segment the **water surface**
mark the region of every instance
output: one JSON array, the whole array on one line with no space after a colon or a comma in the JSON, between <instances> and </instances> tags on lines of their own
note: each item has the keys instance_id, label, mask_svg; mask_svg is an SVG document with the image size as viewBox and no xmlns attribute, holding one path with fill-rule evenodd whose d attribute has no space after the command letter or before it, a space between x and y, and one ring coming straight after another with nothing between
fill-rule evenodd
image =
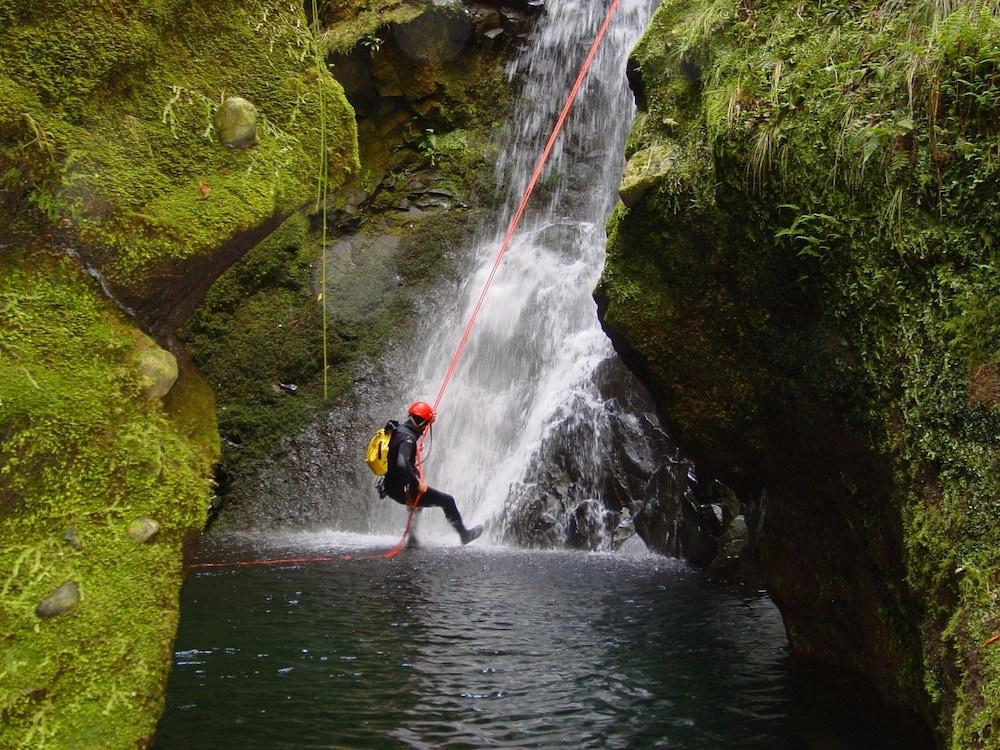
<instances>
[{"instance_id":1,"label":"water surface","mask_svg":"<svg viewBox=\"0 0 1000 750\"><path fill-rule=\"evenodd\" d=\"M525 551L474 546L409 550L394 561L361 560L202 570L187 580L166 709L155 748L523 748L814 748L826 750L895 746L859 708L792 673L780 616L765 595L717 589L678 562L654 556ZM281 545L260 546L248 538L213 541L204 546L202 556L226 560L311 555L333 556L360 547L388 546L395 540L339 534L287 536Z\"/></svg>"}]
</instances>

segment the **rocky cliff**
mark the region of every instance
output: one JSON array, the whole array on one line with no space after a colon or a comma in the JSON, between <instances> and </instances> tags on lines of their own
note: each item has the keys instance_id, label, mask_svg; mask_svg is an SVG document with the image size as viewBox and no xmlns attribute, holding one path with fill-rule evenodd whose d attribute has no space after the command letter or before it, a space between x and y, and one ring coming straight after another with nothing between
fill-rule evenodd
<instances>
[{"instance_id":1,"label":"rocky cliff","mask_svg":"<svg viewBox=\"0 0 1000 750\"><path fill-rule=\"evenodd\" d=\"M750 522L756 562L784 617L792 650L833 674L857 675L885 701L933 726L942 745L954 748L996 747L1000 742L999 527L1000 313L997 252L1000 96L1000 24L996 2L823 4L665 0L634 55L631 78L641 109L630 138L619 206L610 223L609 258L597 295L604 325L627 362L650 385L665 420L702 469L739 491Z\"/></svg>"},{"instance_id":2,"label":"rocky cliff","mask_svg":"<svg viewBox=\"0 0 1000 750\"><path fill-rule=\"evenodd\" d=\"M184 549L203 525L212 493L211 473L219 452L213 394L174 343L174 333L223 270L289 214L315 198L321 140L329 148L329 184L334 188L358 168L354 113L324 65L317 66L314 39L301 6L267 0L202 4L171 0L134 3L0 2L0 575L0 745L7 747L133 747L147 744L161 708L175 625Z\"/></svg>"},{"instance_id":3,"label":"rocky cliff","mask_svg":"<svg viewBox=\"0 0 1000 750\"><path fill-rule=\"evenodd\" d=\"M148 745L161 709L185 558L218 493L287 435L354 392L355 365L407 330L411 294L447 271L463 230L477 217L477 196L493 186L488 136L510 100L502 62L527 29L535 8L498 3L442 3L423 0L215 3L158 0L137 4L56 2L45 5L0 1L0 566L0 746L129 747ZM330 401L323 397L323 307L327 311ZM221 488L214 483L220 451L216 393L225 453ZM325 191L319 189L322 148L328 162ZM323 258L332 269L327 281L320 275Z\"/></svg>"}]
</instances>

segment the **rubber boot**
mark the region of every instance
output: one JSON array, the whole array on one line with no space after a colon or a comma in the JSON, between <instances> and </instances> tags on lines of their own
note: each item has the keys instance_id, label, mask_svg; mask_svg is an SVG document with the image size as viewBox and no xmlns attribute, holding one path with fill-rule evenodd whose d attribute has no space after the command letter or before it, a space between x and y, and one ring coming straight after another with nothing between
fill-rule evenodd
<instances>
[{"instance_id":1,"label":"rubber boot","mask_svg":"<svg viewBox=\"0 0 1000 750\"><path fill-rule=\"evenodd\" d=\"M483 527L481 524L470 529L464 529L460 530L461 544L466 545L478 538L479 538L483 531Z\"/></svg>"}]
</instances>

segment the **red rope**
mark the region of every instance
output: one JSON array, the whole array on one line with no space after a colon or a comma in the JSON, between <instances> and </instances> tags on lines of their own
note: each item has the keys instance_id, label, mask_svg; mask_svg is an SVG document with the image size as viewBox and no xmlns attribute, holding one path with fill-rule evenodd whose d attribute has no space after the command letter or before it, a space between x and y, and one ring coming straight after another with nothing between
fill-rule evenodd
<instances>
[{"instance_id":1,"label":"red rope","mask_svg":"<svg viewBox=\"0 0 1000 750\"><path fill-rule=\"evenodd\" d=\"M556 142L621 1L613 0L567 97L543 150L536 163L528 183L499 248L489 275L461 335L433 404L433 410L436 415L445 392L454 374L485 299L491 287L500 264L509 247ZM405 546L420 499L419 494L412 504L402 538L396 546L384 553L358 557L343 554L336 559L346 560L361 559L395 558ZM190 566L196 568L275 564L283 562L321 562L335 559L327 557L316 557L287 560L259 561L240 563L207 563ZM418 461L418 472L422 482L423 478L422 461ZM423 436L418 445L418 460L423 446Z\"/></svg>"},{"instance_id":2,"label":"red rope","mask_svg":"<svg viewBox=\"0 0 1000 750\"><path fill-rule=\"evenodd\" d=\"M491 287L498 268L512 241L514 234L522 219L530 198L534 191L575 100L604 38L614 15L620 4L620 0L613 0L602 24L579 71L546 144L536 163L532 174L497 253L493 266L476 303L452 357L446 374L436 396L433 408L436 413L458 364L487 294Z\"/></svg>"}]
</instances>

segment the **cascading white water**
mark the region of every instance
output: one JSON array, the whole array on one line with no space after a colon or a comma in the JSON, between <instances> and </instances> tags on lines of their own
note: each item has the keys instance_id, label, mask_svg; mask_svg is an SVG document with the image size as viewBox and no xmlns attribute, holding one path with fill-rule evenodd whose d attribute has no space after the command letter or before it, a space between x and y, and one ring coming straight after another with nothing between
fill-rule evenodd
<instances>
[{"instance_id":1,"label":"cascading white water","mask_svg":"<svg viewBox=\"0 0 1000 750\"><path fill-rule=\"evenodd\" d=\"M623 145L635 106L625 76L627 57L654 9L657 0L623 0L555 149L524 220L504 260L440 410L425 467L429 484L455 495L468 522L493 521L493 536L501 536L513 502L521 502L535 466L546 459L544 448L556 429L568 432L579 473L593 475L566 477L600 513L598 482L610 429L607 406L594 374L614 353L598 322L592 293L603 267L606 237L604 226L614 204L622 166ZM434 324L424 332L424 352L402 392L432 401L464 324L488 275L499 243L589 46L607 11L608 0L562 0L548 5L531 42L510 66L509 76L526 82L507 129L500 134L499 188L500 204L494 229L477 239L474 266L455 296L455 304L436 312ZM375 506L370 521L373 529L387 531L400 529L401 506L390 503ZM438 513L428 513L420 534L450 534Z\"/></svg>"}]
</instances>

